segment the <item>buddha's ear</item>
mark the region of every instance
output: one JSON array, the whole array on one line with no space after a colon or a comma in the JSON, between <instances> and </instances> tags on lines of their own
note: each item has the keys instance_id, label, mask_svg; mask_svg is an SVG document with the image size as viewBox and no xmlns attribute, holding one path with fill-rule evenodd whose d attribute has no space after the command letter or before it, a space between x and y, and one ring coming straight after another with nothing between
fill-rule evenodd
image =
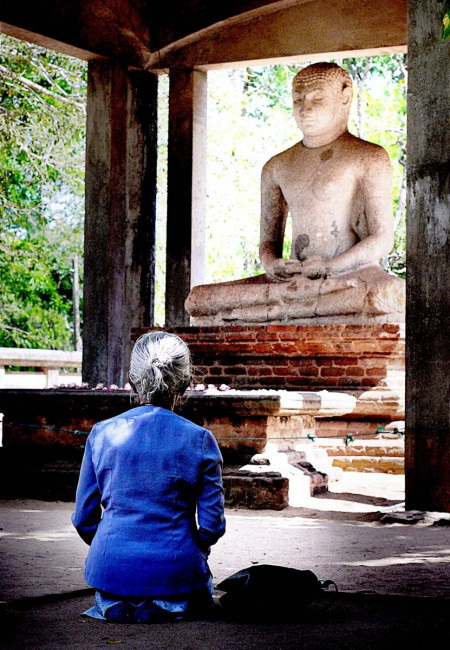
<instances>
[{"instance_id":1,"label":"buddha's ear","mask_svg":"<svg viewBox=\"0 0 450 650\"><path fill-rule=\"evenodd\" d=\"M347 105L351 104L352 96L352 89L351 85L344 85L342 92L342 101L343 105Z\"/></svg>"}]
</instances>

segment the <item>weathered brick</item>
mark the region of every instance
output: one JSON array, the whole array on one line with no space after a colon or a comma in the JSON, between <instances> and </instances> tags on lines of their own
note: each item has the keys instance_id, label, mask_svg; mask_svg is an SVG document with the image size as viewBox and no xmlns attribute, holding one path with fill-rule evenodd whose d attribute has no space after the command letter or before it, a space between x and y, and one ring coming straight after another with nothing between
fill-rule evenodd
<instances>
[{"instance_id":1,"label":"weathered brick","mask_svg":"<svg viewBox=\"0 0 450 650\"><path fill-rule=\"evenodd\" d=\"M249 332L254 331L254 328L252 328L248 326L242 325L243 326L239 326L233 325L235 326L227 326L219 328L226 334L226 335L230 333Z\"/></svg>"},{"instance_id":2,"label":"weathered brick","mask_svg":"<svg viewBox=\"0 0 450 650\"><path fill-rule=\"evenodd\" d=\"M279 387L285 384L285 379L282 377L276 377L272 376L274 377L261 377L260 380L260 385L263 387Z\"/></svg>"},{"instance_id":3,"label":"weathered brick","mask_svg":"<svg viewBox=\"0 0 450 650\"><path fill-rule=\"evenodd\" d=\"M296 374L299 376L318 376L319 374L319 368L312 366L308 366L304 367L299 367Z\"/></svg>"},{"instance_id":4,"label":"weathered brick","mask_svg":"<svg viewBox=\"0 0 450 650\"><path fill-rule=\"evenodd\" d=\"M341 368L337 367L322 367L320 370L320 375L323 377L337 377L341 376L344 372Z\"/></svg>"},{"instance_id":5,"label":"weathered brick","mask_svg":"<svg viewBox=\"0 0 450 650\"><path fill-rule=\"evenodd\" d=\"M278 334L275 332L268 332L267 330L263 330L265 331L258 332L256 336L256 340L261 341L278 341L279 339Z\"/></svg>"},{"instance_id":6,"label":"weathered brick","mask_svg":"<svg viewBox=\"0 0 450 650\"><path fill-rule=\"evenodd\" d=\"M286 380L288 385L293 386L299 386L301 385L306 387L310 387L315 386L313 387L321 386L324 382L324 380L318 377L314 376L307 376L303 375L298 377L287 377Z\"/></svg>"},{"instance_id":7,"label":"weathered brick","mask_svg":"<svg viewBox=\"0 0 450 650\"><path fill-rule=\"evenodd\" d=\"M248 357L246 358L240 358L238 363L248 366L263 366L267 365L265 358ZM230 366L233 365L233 360L228 358L224 358L224 365ZM277 364L279 365L279 360L277 360Z\"/></svg>"},{"instance_id":8,"label":"weathered brick","mask_svg":"<svg viewBox=\"0 0 450 650\"><path fill-rule=\"evenodd\" d=\"M336 377L328 377L324 378L321 378L321 380L326 387L335 387L339 385L339 379Z\"/></svg>"},{"instance_id":9,"label":"weathered brick","mask_svg":"<svg viewBox=\"0 0 450 650\"><path fill-rule=\"evenodd\" d=\"M335 355L336 349L331 342L327 341L322 344L317 343L303 342L300 349L302 354L310 356L315 356L313 355L331 357Z\"/></svg>"},{"instance_id":10,"label":"weathered brick","mask_svg":"<svg viewBox=\"0 0 450 650\"><path fill-rule=\"evenodd\" d=\"M378 368L366 368L365 372L367 376L377 377L381 377L382 378L386 377L387 373L386 369L381 367L376 367Z\"/></svg>"},{"instance_id":11,"label":"weathered brick","mask_svg":"<svg viewBox=\"0 0 450 650\"><path fill-rule=\"evenodd\" d=\"M219 347L217 345L214 351L216 356L219 354L232 355L230 354L242 355L254 352L254 344L249 342L244 342L240 344L236 342L231 343L225 343Z\"/></svg>"},{"instance_id":12,"label":"weathered brick","mask_svg":"<svg viewBox=\"0 0 450 650\"><path fill-rule=\"evenodd\" d=\"M254 343L248 346L247 347L246 352L254 355L269 356L273 356L274 352L273 347L274 343L264 342L259 343Z\"/></svg>"},{"instance_id":13,"label":"weathered brick","mask_svg":"<svg viewBox=\"0 0 450 650\"><path fill-rule=\"evenodd\" d=\"M243 375L247 374L247 368L245 368L241 366L233 366L235 367L231 367L227 368L227 374L232 375Z\"/></svg>"},{"instance_id":14,"label":"weathered brick","mask_svg":"<svg viewBox=\"0 0 450 650\"><path fill-rule=\"evenodd\" d=\"M267 331L269 332L282 333L291 333L297 335L297 326L295 325L268 325L267 327Z\"/></svg>"},{"instance_id":15,"label":"weathered brick","mask_svg":"<svg viewBox=\"0 0 450 650\"><path fill-rule=\"evenodd\" d=\"M208 341L215 342L219 342L223 341L221 333L213 332L205 332L200 335L199 335L198 339L196 338L199 342L204 342Z\"/></svg>"},{"instance_id":16,"label":"weathered brick","mask_svg":"<svg viewBox=\"0 0 450 650\"><path fill-rule=\"evenodd\" d=\"M389 353L401 353L404 349L404 344L396 341L378 341L378 350L384 354Z\"/></svg>"},{"instance_id":17,"label":"weathered brick","mask_svg":"<svg viewBox=\"0 0 450 650\"><path fill-rule=\"evenodd\" d=\"M357 388L361 386L361 380L360 378L344 376L339 378L338 384L340 387L353 388Z\"/></svg>"},{"instance_id":18,"label":"weathered brick","mask_svg":"<svg viewBox=\"0 0 450 650\"><path fill-rule=\"evenodd\" d=\"M377 341L369 341L363 340L365 341L353 341L352 344L353 350L356 352L368 353L375 352L379 352L379 345Z\"/></svg>"},{"instance_id":19,"label":"weathered brick","mask_svg":"<svg viewBox=\"0 0 450 650\"><path fill-rule=\"evenodd\" d=\"M347 357L343 358L339 357L334 359L333 360L333 365L341 367L344 367L358 365L359 363L358 359L355 357Z\"/></svg>"},{"instance_id":20,"label":"weathered brick","mask_svg":"<svg viewBox=\"0 0 450 650\"><path fill-rule=\"evenodd\" d=\"M294 367L302 367L300 368L306 367L315 366L318 364L318 360L311 358L289 358L288 361L289 366Z\"/></svg>"},{"instance_id":21,"label":"weathered brick","mask_svg":"<svg viewBox=\"0 0 450 650\"><path fill-rule=\"evenodd\" d=\"M376 378L372 377L363 377L361 380L361 384L362 386L373 387L377 385L379 385Z\"/></svg>"},{"instance_id":22,"label":"weathered brick","mask_svg":"<svg viewBox=\"0 0 450 650\"><path fill-rule=\"evenodd\" d=\"M283 376L292 375L292 369L286 366L275 366L274 368L273 366L273 371L274 375L281 375Z\"/></svg>"},{"instance_id":23,"label":"weathered brick","mask_svg":"<svg viewBox=\"0 0 450 650\"><path fill-rule=\"evenodd\" d=\"M292 341L299 342L301 339L299 335L296 331L288 331L284 332L278 332L278 337L280 341L288 340Z\"/></svg>"},{"instance_id":24,"label":"weathered brick","mask_svg":"<svg viewBox=\"0 0 450 650\"><path fill-rule=\"evenodd\" d=\"M358 366L350 366L345 369L345 375L355 377L359 377L364 376L365 372L366 371L362 368Z\"/></svg>"},{"instance_id":25,"label":"weathered brick","mask_svg":"<svg viewBox=\"0 0 450 650\"><path fill-rule=\"evenodd\" d=\"M277 357L272 357L268 359L267 360L269 365L273 367L275 366L282 367L291 367L290 362L290 357L276 356Z\"/></svg>"},{"instance_id":26,"label":"weathered brick","mask_svg":"<svg viewBox=\"0 0 450 650\"><path fill-rule=\"evenodd\" d=\"M246 371L249 377L250 376L271 376L272 374L272 368L267 366L258 366L254 367L250 366L251 367L247 367Z\"/></svg>"},{"instance_id":27,"label":"weathered brick","mask_svg":"<svg viewBox=\"0 0 450 650\"><path fill-rule=\"evenodd\" d=\"M277 354L281 354L290 356L293 355L298 355L299 351L297 346L290 342L286 342L282 343L273 343L272 346L273 352Z\"/></svg>"},{"instance_id":28,"label":"weathered brick","mask_svg":"<svg viewBox=\"0 0 450 650\"><path fill-rule=\"evenodd\" d=\"M256 340L257 336L255 332L241 331L243 332L231 332L227 333L225 337L225 341L246 341L250 340L252 341Z\"/></svg>"}]
</instances>

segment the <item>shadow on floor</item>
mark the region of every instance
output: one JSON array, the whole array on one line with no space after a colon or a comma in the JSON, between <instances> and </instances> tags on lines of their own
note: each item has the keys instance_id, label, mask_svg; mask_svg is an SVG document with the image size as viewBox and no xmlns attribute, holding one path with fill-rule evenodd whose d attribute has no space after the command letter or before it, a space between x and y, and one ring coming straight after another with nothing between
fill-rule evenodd
<instances>
[{"instance_id":1,"label":"shadow on floor","mask_svg":"<svg viewBox=\"0 0 450 650\"><path fill-rule=\"evenodd\" d=\"M137 648L195 650L244 650L252 648L277 649L352 649L391 649L408 646L426 650L434 645L448 640L447 629L450 600L437 598L422 598L339 593L335 596L327 595L300 613L297 620L284 622L258 622L229 620L218 610L213 620L205 620L155 625L117 625L80 617L81 613L92 604L92 595L54 599L30 599L26 602L9 603L0 607L0 623L3 639L0 648L104 648L109 645Z\"/></svg>"}]
</instances>

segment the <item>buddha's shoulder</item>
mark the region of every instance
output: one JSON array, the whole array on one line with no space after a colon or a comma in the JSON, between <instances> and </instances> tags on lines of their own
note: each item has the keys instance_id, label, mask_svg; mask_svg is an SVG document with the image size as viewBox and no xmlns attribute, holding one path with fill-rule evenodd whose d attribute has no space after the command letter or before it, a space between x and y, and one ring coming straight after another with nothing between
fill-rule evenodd
<instances>
[{"instance_id":1,"label":"buddha's shoulder","mask_svg":"<svg viewBox=\"0 0 450 650\"><path fill-rule=\"evenodd\" d=\"M373 160L385 161L389 162L389 157L387 151L381 146L371 142L364 140L349 133L344 134L336 143L343 153L353 157L361 158L368 161Z\"/></svg>"},{"instance_id":2,"label":"buddha's shoulder","mask_svg":"<svg viewBox=\"0 0 450 650\"><path fill-rule=\"evenodd\" d=\"M301 154L303 148L301 141L287 149L275 155L267 161L263 167L263 174L277 173L276 172L278 169L283 168L288 165Z\"/></svg>"}]
</instances>

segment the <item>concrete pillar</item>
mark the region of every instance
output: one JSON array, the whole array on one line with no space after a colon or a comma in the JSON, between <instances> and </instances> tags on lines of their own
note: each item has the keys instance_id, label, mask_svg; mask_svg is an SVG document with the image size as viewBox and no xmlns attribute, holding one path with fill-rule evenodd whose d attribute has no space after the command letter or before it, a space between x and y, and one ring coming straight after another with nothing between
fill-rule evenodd
<instances>
[{"instance_id":1,"label":"concrete pillar","mask_svg":"<svg viewBox=\"0 0 450 650\"><path fill-rule=\"evenodd\" d=\"M51 388L60 384L59 368L54 368L46 367L44 369L46 388Z\"/></svg>"},{"instance_id":2,"label":"concrete pillar","mask_svg":"<svg viewBox=\"0 0 450 650\"><path fill-rule=\"evenodd\" d=\"M450 40L441 43L440 37L444 7L443 2L424 2L420 0L408 0L408 64L409 70L408 93L408 195L407 218L407 343L406 366L407 373L406 394L406 508L450 512L450 152Z\"/></svg>"},{"instance_id":3,"label":"concrete pillar","mask_svg":"<svg viewBox=\"0 0 450 650\"><path fill-rule=\"evenodd\" d=\"M125 384L131 344L130 335L131 327L152 325L152 305L154 273L156 175L156 129L157 81L153 74L142 72L128 72L127 67L108 61L89 62L87 117L85 251L83 330L83 380L95 385L99 381L121 385Z\"/></svg>"},{"instance_id":4,"label":"concrete pillar","mask_svg":"<svg viewBox=\"0 0 450 650\"><path fill-rule=\"evenodd\" d=\"M170 73L168 166L167 254L166 259L166 326L176 326L189 324L189 317L183 307L191 287L204 281L205 208L206 204L206 124L207 102L207 73L193 70L173 69Z\"/></svg>"}]
</instances>

